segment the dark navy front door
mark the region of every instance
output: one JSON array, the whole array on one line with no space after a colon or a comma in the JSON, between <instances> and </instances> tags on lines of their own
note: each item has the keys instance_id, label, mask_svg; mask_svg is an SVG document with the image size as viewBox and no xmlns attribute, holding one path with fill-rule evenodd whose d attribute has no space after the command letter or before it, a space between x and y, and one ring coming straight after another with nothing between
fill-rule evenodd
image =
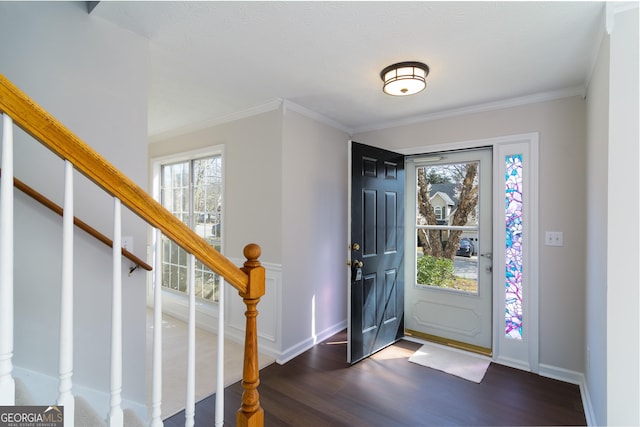
<instances>
[{"instance_id":1,"label":"dark navy front door","mask_svg":"<svg viewBox=\"0 0 640 427\"><path fill-rule=\"evenodd\" d=\"M404 335L404 157L400 154L352 142L351 191L351 281L350 285L349 362L354 363L397 341Z\"/></svg>"}]
</instances>

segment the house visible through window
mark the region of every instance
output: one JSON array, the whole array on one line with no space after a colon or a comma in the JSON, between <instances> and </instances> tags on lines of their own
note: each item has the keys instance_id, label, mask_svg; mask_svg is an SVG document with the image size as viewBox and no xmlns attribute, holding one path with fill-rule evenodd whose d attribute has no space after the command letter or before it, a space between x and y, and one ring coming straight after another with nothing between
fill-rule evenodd
<instances>
[{"instance_id":1,"label":"house visible through window","mask_svg":"<svg viewBox=\"0 0 640 427\"><path fill-rule=\"evenodd\" d=\"M445 219L445 215L443 213L443 208L439 206L435 206L437 207L434 207L435 215L437 220L443 220Z\"/></svg>"},{"instance_id":2,"label":"house visible through window","mask_svg":"<svg viewBox=\"0 0 640 427\"><path fill-rule=\"evenodd\" d=\"M222 219L223 195L222 154L215 154L188 160L164 163L160 166L161 204L215 248L220 251L222 246ZM162 248L162 287L184 293L188 292L189 266L187 252L163 235ZM219 276L196 260L195 273L195 292L197 298L218 302L218 292Z\"/></svg>"}]
</instances>

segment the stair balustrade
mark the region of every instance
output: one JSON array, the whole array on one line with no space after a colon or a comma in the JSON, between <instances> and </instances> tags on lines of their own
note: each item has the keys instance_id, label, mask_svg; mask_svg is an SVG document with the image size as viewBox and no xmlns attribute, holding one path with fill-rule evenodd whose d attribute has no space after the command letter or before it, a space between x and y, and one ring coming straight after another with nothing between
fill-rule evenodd
<instances>
[{"instance_id":1,"label":"stair balustrade","mask_svg":"<svg viewBox=\"0 0 640 427\"><path fill-rule=\"evenodd\" d=\"M17 126L65 161L65 191L63 208L38 200L49 208L63 215L63 260L60 338L59 392L58 405L65 405L65 426L73 426L74 398L72 394L73 350L73 225L83 223L73 216L73 170L78 170L114 199L114 219L113 242L99 233L94 236L113 247L112 253L114 280L112 294L112 311L110 408L107 418L109 426L123 426L122 397L122 302L120 277L121 265L121 205L125 206L154 228L153 241L159 243L161 235L165 235L237 289L247 308L242 385L244 389L241 406L236 413L236 426L263 426L264 412L260 405L258 390L259 378L257 329L257 305L265 292L265 271L258 260L262 250L255 244L248 244L244 250L246 261L240 269L156 201L149 194L107 161L3 76L0 74L0 111L3 117L2 156L2 173L0 177L0 226L2 231L0 245L0 406L15 406L15 381L12 375L14 327L13 286L13 193L14 181L13 158L13 127ZM150 426L161 426L161 377L162 308L160 267L153 272L154 286L153 376ZM187 395L186 425L193 425L193 389ZM216 400L216 426L222 425L222 397L221 392ZM189 333L189 358L193 359L194 348L192 329ZM195 326L195 317L192 311L195 303L190 301L190 329ZM156 249L154 256L155 266L160 266L160 251ZM194 388L193 371L189 371L189 387ZM15 179L17 188L24 192L26 186ZM222 375L218 375L219 393L222 388ZM135 264L150 269L142 260Z\"/></svg>"}]
</instances>

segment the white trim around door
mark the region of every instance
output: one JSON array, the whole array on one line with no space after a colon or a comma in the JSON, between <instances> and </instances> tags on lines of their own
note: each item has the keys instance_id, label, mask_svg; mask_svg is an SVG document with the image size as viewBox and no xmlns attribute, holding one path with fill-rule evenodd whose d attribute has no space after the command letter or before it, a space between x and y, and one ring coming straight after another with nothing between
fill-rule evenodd
<instances>
[{"instance_id":1,"label":"white trim around door","mask_svg":"<svg viewBox=\"0 0 640 427\"><path fill-rule=\"evenodd\" d=\"M538 184L539 178L538 149L539 133L521 134L477 140L408 148L396 151L406 155L427 154L446 151L472 149L482 147L492 147L493 154L493 293L492 358L494 362L537 373L539 372L539 333L538 274L539 256L538 233ZM506 202L505 175L507 169L506 161L514 156L521 162L519 187L519 194L522 198L521 208L522 229L516 232L522 244L522 250L518 255L520 266L518 276L519 285L515 310L512 305L514 294L509 287L507 264L507 255L512 253L507 244ZM513 323L519 325L514 332Z\"/></svg>"}]
</instances>

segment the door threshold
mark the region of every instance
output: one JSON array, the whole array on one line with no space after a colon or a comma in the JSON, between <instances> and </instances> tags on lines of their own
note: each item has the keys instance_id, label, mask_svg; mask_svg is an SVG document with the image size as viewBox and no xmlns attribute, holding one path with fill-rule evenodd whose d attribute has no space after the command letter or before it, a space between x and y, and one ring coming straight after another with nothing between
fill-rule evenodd
<instances>
[{"instance_id":1,"label":"door threshold","mask_svg":"<svg viewBox=\"0 0 640 427\"><path fill-rule=\"evenodd\" d=\"M408 337L432 342L446 346L471 352L485 356L490 357L492 356L492 349L474 345L454 340L420 332L408 329L405 329L405 338Z\"/></svg>"}]
</instances>

